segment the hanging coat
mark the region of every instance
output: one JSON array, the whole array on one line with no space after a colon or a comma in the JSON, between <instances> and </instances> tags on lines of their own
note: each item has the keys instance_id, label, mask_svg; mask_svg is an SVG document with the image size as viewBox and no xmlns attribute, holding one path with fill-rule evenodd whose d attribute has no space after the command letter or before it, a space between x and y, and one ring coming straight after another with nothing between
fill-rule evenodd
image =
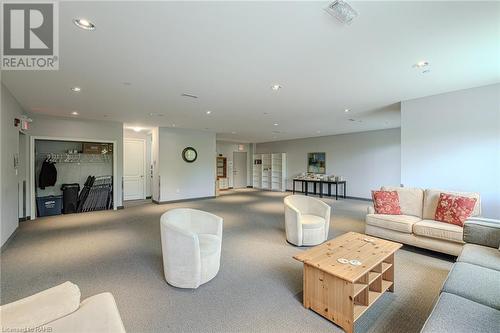
<instances>
[{"instance_id":1,"label":"hanging coat","mask_svg":"<svg viewBox=\"0 0 500 333\"><path fill-rule=\"evenodd\" d=\"M46 161L44 161L42 165L41 170L39 176L39 183L38 181L39 188L44 189L48 186L54 186L56 182L57 178L57 170L54 163Z\"/></svg>"}]
</instances>

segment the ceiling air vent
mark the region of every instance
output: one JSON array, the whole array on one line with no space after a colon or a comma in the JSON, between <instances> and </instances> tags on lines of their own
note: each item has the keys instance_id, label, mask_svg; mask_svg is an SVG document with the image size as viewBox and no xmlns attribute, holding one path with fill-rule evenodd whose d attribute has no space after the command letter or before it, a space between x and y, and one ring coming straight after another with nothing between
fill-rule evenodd
<instances>
[{"instance_id":1,"label":"ceiling air vent","mask_svg":"<svg viewBox=\"0 0 500 333\"><path fill-rule=\"evenodd\" d=\"M340 21L345 24L350 24L353 19L358 16L358 13L346 2L342 0L337 0L328 5L328 7L324 10L336 18Z\"/></svg>"},{"instance_id":2,"label":"ceiling air vent","mask_svg":"<svg viewBox=\"0 0 500 333\"><path fill-rule=\"evenodd\" d=\"M193 98L197 99L195 98L198 98L198 96L193 94L187 93L182 93L181 96L186 97Z\"/></svg>"}]
</instances>

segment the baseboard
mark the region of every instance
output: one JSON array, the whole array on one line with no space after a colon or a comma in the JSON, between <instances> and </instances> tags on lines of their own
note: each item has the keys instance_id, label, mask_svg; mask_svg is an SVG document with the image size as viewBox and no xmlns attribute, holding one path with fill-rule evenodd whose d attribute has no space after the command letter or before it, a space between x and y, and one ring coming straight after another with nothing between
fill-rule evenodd
<instances>
[{"instance_id":1,"label":"baseboard","mask_svg":"<svg viewBox=\"0 0 500 333\"><path fill-rule=\"evenodd\" d=\"M367 201L371 202L373 200L370 198L366 198L350 196L346 196L345 199L350 199L354 200ZM334 198L335 196L336 195L329 196L324 193L323 192L323 197L330 198ZM315 194L310 192L307 193L310 195L314 195L319 196L319 194ZM305 192L295 190L295 193L303 193ZM293 192L293 190L287 189L286 192ZM342 195L339 194L338 197L343 199Z\"/></svg>"},{"instance_id":2,"label":"baseboard","mask_svg":"<svg viewBox=\"0 0 500 333\"><path fill-rule=\"evenodd\" d=\"M32 219L31 218L30 216L26 216L26 217L19 218L19 222L24 222Z\"/></svg>"},{"instance_id":3,"label":"baseboard","mask_svg":"<svg viewBox=\"0 0 500 333\"><path fill-rule=\"evenodd\" d=\"M186 199L174 200L166 201L162 201L152 200L153 203L158 204L167 204L184 202L191 201L195 201L209 199L213 199L217 197L215 196L208 196L206 197L190 198Z\"/></svg>"},{"instance_id":4,"label":"baseboard","mask_svg":"<svg viewBox=\"0 0 500 333\"><path fill-rule=\"evenodd\" d=\"M123 205L121 206L117 206L117 210L121 210L125 208Z\"/></svg>"},{"instance_id":5,"label":"baseboard","mask_svg":"<svg viewBox=\"0 0 500 333\"><path fill-rule=\"evenodd\" d=\"M0 249L0 253L3 253L6 248L15 236L17 233L19 229L19 227L16 227L16 229L14 231L5 242L1 247Z\"/></svg>"}]
</instances>

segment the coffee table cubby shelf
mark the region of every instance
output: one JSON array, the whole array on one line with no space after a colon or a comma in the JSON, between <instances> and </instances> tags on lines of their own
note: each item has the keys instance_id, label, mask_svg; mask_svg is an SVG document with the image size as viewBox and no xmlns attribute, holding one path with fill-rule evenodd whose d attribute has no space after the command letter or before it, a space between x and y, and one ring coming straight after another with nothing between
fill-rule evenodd
<instances>
[{"instance_id":1,"label":"coffee table cubby shelf","mask_svg":"<svg viewBox=\"0 0 500 333\"><path fill-rule=\"evenodd\" d=\"M353 294L354 322L386 291L394 292L394 254L393 254L376 266L369 272L354 282L353 287L354 289Z\"/></svg>"}]
</instances>

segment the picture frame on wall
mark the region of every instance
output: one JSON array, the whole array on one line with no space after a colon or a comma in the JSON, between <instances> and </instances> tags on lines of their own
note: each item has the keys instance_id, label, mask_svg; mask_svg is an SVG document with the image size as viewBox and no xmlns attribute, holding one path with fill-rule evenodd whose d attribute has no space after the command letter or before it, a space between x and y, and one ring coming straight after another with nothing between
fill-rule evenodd
<instances>
[{"instance_id":1,"label":"picture frame on wall","mask_svg":"<svg viewBox=\"0 0 500 333\"><path fill-rule=\"evenodd\" d=\"M324 152L311 152L313 153L308 153L308 164L307 171L308 173L312 173L325 174L326 172L326 153Z\"/></svg>"}]
</instances>

